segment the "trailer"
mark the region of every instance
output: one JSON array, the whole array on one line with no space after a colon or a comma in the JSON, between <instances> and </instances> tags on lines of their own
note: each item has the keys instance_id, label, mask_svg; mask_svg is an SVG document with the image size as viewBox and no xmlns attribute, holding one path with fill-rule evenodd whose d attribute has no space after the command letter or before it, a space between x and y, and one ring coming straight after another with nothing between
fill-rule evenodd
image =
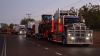
<instances>
[{"instance_id":1,"label":"trailer","mask_svg":"<svg viewBox=\"0 0 100 56\"><path fill-rule=\"evenodd\" d=\"M39 29L39 25L40 21L36 21L32 22L29 22L27 26L26 25L27 28L26 37L31 38L36 38L40 39Z\"/></svg>"}]
</instances>

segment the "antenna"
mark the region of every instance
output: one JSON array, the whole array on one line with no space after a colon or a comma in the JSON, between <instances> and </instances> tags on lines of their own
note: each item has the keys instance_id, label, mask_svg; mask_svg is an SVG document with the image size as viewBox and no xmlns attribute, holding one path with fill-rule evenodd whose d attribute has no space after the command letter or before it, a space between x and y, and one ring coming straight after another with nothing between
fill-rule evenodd
<instances>
[{"instance_id":1,"label":"antenna","mask_svg":"<svg viewBox=\"0 0 100 56\"><path fill-rule=\"evenodd\" d=\"M58 7L58 16L60 19L60 11Z\"/></svg>"},{"instance_id":2,"label":"antenna","mask_svg":"<svg viewBox=\"0 0 100 56\"><path fill-rule=\"evenodd\" d=\"M69 9L68 11L68 17L69 15Z\"/></svg>"},{"instance_id":3,"label":"antenna","mask_svg":"<svg viewBox=\"0 0 100 56\"><path fill-rule=\"evenodd\" d=\"M79 13L78 10L78 9L76 9L77 15L76 14L77 18Z\"/></svg>"}]
</instances>

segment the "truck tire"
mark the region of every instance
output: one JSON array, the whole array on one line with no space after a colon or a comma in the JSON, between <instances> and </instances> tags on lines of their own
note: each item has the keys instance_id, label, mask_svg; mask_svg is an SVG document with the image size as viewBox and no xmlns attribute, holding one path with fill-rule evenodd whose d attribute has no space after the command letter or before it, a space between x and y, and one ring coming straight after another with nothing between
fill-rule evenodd
<instances>
[{"instance_id":1,"label":"truck tire","mask_svg":"<svg viewBox=\"0 0 100 56\"><path fill-rule=\"evenodd\" d=\"M62 44L65 45L66 45L66 39L64 39L66 38L62 39Z\"/></svg>"},{"instance_id":2,"label":"truck tire","mask_svg":"<svg viewBox=\"0 0 100 56\"><path fill-rule=\"evenodd\" d=\"M62 34L62 44L65 45L66 45L66 41L67 43L66 38L65 34Z\"/></svg>"}]
</instances>

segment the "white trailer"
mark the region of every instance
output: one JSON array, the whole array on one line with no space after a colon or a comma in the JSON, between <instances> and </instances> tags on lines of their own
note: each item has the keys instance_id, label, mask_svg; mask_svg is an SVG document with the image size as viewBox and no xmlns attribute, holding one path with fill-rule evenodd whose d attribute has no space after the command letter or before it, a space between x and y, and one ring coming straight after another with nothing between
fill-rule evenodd
<instances>
[{"instance_id":1,"label":"white trailer","mask_svg":"<svg viewBox=\"0 0 100 56\"><path fill-rule=\"evenodd\" d=\"M27 37L34 37L38 38L39 36L39 30L38 32L39 28L38 30L39 24L41 22L38 21L34 21L36 22L29 22L27 26L28 30L27 31Z\"/></svg>"},{"instance_id":2,"label":"white trailer","mask_svg":"<svg viewBox=\"0 0 100 56\"><path fill-rule=\"evenodd\" d=\"M35 26L35 22L28 22L27 28L33 29L32 28L34 24Z\"/></svg>"}]
</instances>

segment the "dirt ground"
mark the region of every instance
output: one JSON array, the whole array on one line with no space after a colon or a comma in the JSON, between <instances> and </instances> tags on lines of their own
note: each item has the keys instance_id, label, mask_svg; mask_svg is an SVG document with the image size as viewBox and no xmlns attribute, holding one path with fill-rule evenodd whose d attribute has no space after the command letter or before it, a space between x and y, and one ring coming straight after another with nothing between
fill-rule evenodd
<instances>
[{"instance_id":1,"label":"dirt ground","mask_svg":"<svg viewBox=\"0 0 100 56\"><path fill-rule=\"evenodd\" d=\"M94 31L93 34L93 46L96 47L100 47L100 31Z\"/></svg>"}]
</instances>

